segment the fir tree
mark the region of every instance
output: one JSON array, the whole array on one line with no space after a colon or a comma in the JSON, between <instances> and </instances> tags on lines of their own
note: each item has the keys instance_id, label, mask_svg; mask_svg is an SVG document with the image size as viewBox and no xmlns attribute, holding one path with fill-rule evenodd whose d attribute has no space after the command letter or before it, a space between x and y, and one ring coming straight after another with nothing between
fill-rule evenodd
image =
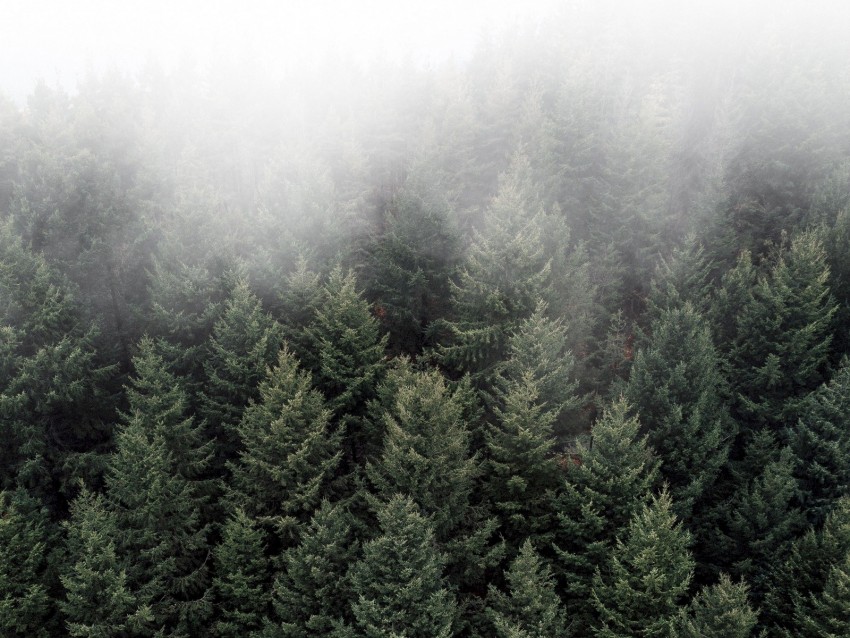
<instances>
[{"instance_id":1,"label":"fir tree","mask_svg":"<svg viewBox=\"0 0 850 638\"><path fill-rule=\"evenodd\" d=\"M269 611L271 599L267 575L268 568L263 531L241 510L237 509L226 521L222 529L222 539L214 551L216 576L213 581L218 619L215 623L214 630L216 636L238 638L257 635Z\"/></svg>"},{"instance_id":2,"label":"fir tree","mask_svg":"<svg viewBox=\"0 0 850 638\"><path fill-rule=\"evenodd\" d=\"M718 583L702 589L686 609L682 609L671 635L677 638L749 638L757 622L758 614L748 603L748 586L743 582L733 583L727 575L723 574Z\"/></svg>"},{"instance_id":3,"label":"fir tree","mask_svg":"<svg viewBox=\"0 0 850 638\"><path fill-rule=\"evenodd\" d=\"M503 408L495 408L496 423L492 425L487 437L488 458L485 464L487 492L494 511L499 516L501 532L509 544L513 553L517 551L523 539L548 534L551 524L551 507L547 494L558 485L559 470L554 454L555 441L552 428L556 413L539 402L538 384L530 371L526 371L521 377L508 383L502 398Z\"/></svg>"},{"instance_id":4,"label":"fir tree","mask_svg":"<svg viewBox=\"0 0 850 638\"><path fill-rule=\"evenodd\" d=\"M726 463L730 443L735 433L722 398L725 390L719 358L712 344L707 325L688 301L680 307L669 310L660 310L644 346L636 353L625 395L639 415L650 446L655 450L661 462L661 476L668 483L676 511L682 520L688 521L696 503L701 500L712 487L721 469Z\"/></svg>"},{"instance_id":5,"label":"fir tree","mask_svg":"<svg viewBox=\"0 0 850 638\"><path fill-rule=\"evenodd\" d=\"M228 464L232 475L226 499L252 516L274 527L277 534L291 541L297 538L299 527L306 522L319 503L340 461L340 434L330 432L330 413L321 394L312 388L310 375L300 369L294 355L285 348L279 354L276 367L268 369L266 378L259 385L259 401L249 405L238 427L241 450L238 461Z\"/></svg>"},{"instance_id":6,"label":"fir tree","mask_svg":"<svg viewBox=\"0 0 850 638\"><path fill-rule=\"evenodd\" d=\"M655 497L638 512L630 523L624 540L619 539L612 555L609 573L604 575L598 568L593 583L592 600L599 613L601 623L594 628L594 635L604 638L627 636L668 637L688 589L693 573L694 563L689 550L690 534L677 522L669 495L664 491L659 497Z\"/></svg>"},{"instance_id":7,"label":"fir tree","mask_svg":"<svg viewBox=\"0 0 850 638\"><path fill-rule=\"evenodd\" d=\"M150 606L139 606L135 597L128 587L125 564L119 558L116 548L118 533L116 519L101 495L96 495L84 488L71 505L71 517L65 524L68 533L67 546L69 561L61 578L65 591L65 600L60 602L60 607L66 619L69 635L78 638L96 638L139 634L153 622Z\"/></svg>"},{"instance_id":8,"label":"fir tree","mask_svg":"<svg viewBox=\"0 0 850 638\"><path fill-rule=\"evenodd\" d=\"M567 636L565 614L555 588L554 578L550 568L542 560L528 539L522 546L516 558L505 575L508 587L508 594L502 593L491 585L488 596L488 614L499 638L533 638L547 636Z\"/></svg>"},{"instance_id":9,"label":"fir tree","mask_svg":"<svg viewBox=\"0 0 850 638\"><path fill-rule=\"evenodd\" d=\"M850 494L850 429L847 425L850 421L850 360L844 359L830 381L813 392L804 400L800 417L790 436L792 448L797 459L795 473L801 489L803 509L809 522L817 527L822 523L827 513L839 498Z\"/></svg>"},{"instance_id":10,"label":"fir tree","mask_svg":"<svg viewBox=\"0 0 850 638\"><path fill-rule=\"evenodd\" d=\"M221 462L233 459L239 447L236 429L250 400L257 398L258 387L265 374L267 367L275 363L282 343L281 329L278 323L263 311L260 301L252 292L247 281L241 278L236 283L219 319L215 322L208 346L209 352L204 362L205 380L200 413L206 420L211 433L217 440L217 454Z\"/></svg>"},{"instance_id":11,"label":"fir tree","mask_svg":"<svg viewBox=\"0 0 850 638\"><path fill-rule=\"evenodd\" d=\"M46 509L22 489L11 492L0 492L0 628L2 635L14 638L27 636L48 637L55 631L55 604L50 595L49 565L48 560L50 536Z\"/></svg>"},{"instance_id":12,"label":"fir tree","mask_svg":"<svg viewBox=\"0 0 850 638\"><path fill-rule=\"evenodd\" d=\"M351 634L351 605L354 601L348 570L356 561L359 547L355 537L352 515L340 504L333 505L324 500L304 531L299 545L285 551L281 558L282 567L274 585L273 602L278 623L268 629L268 635L292 638L307 638L316 634L343 638Z\"/></svg>"},{"instance_id":13,"label":"fir tree","mask_svg":"<svg viewBox=\"0 0 850 638\"><path fill-rule=\"evenodd\" d=\"M561 488L554 497L553 506L557 516L554 545L559 559L555 565L565 602L570 612L571 624L577 634L587 633L596 622L597 612L591 602L590 592L595 572L599 570L607 571L616 538L624 534L632 519L648 501L658 476L658 465L640 432L640 422L629 415L630 407L623 398L606 408L593 427L590 448L580 445L574 459L567 457L568 468Z\"/></svg>"},{"instance_id":14,"label":"fir tree","mask_svg":"<svg viewBox=\"0 0 850 638\"><path fill-rule=\"evenodd\" d=\"M845 636L850 635L850 551L843 559L831 568L823 592L817 597L813 596L808 610L798 614L795 620L799 629L796 635L802 638L820 638L826 636Z\"/></svg>"},{"instance_id":15,"label":"fir tree","mask_svg":"<svg viewBox=\"0 0 850 638\"><path fill-rule=\"evenodd\" d=\"M444 582L442 573L446 560L437 550L432 529L427 519L421 515L411 499L395 495L378 512L380 535L363 545L363 557L352 567L351 586L357 599L353 606L356 635L371 638L382 638L403 635L412 638L448 638L454 634L452 630L456 612L456 605Z\"/></svg>"}]
</instances>

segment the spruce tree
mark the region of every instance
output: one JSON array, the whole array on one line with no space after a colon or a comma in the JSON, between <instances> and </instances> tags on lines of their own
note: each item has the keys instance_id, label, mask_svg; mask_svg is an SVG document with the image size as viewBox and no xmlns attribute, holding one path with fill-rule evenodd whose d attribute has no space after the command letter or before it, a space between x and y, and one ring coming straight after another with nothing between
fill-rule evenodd
<instances>
[{"instance_id":1,"label":"spruce tree","mask_svg":"<svg viewBox=\"0 0 850 638\"><path fill-rule=\"evenodd\" d=\"M214 634L223 638L240 638L258 634L270 610L271 596L268 579L268 560L265 554L266 545L263 531L240 509L236 509L222 526L221 540L214 550L215 577L213 583L216 600L217 621L214 626Z\"/></svg>"},{"instance_id":2,"label":"spruce tree","mask_svg":"<svg viewBox=\"0 0 850 638\"><path fill-rule=\"evenodd\" d=\"M116 517L109 509L104 498L84 488L72 503L70 520L66 521L68 562L61 577L66 599L59 603L66 621L69 635L75 638L92 638L142 634L154 622L150 606L139 606L136 598L128 586L125 563L119 559L116 544L118 533Z\"/></svg>"},{"instance_id":3,"label":"spruce tree","mask_svg":"<svg viewBox=\"0 0 850 638\"><path fill-rule=\"evenodd\" d=\"M0 628L2 635L11 638L22 638L26 636L49 637L55 630L55 603L51 597L50 567L48 562L50 547L49 523L46 509L23 490L0 492Z\"/></svg>"},{"instance_id":4,"label":"spruce tree","mask_svg":"<svg viewBox=\"0 0 850 638\"><path fill-rule=\"evenodd\" d=\"M668 484L677 514L683 521L689 521L695 505L709 493L721 469L726 463L730 444L736 433L723 400L725 386L719 358L713 346L707 325L688 301L678 308L659 311L642 348L636 354L625 394L639 416L649 444L659 456L661 476Z\"/></svg>"},{"instance_id":5,"label":"spruce tree","mask_svg":"<svg viewBox=\"0 0 850 638\"><path fill-rule=\"evenodd\" d=\"M338 267L331 272L322 291L320 303L313 321L307 329L308 339L316 360L316 368L312 370L317 388L328 399L328 407L333 411L336 422L345 427L346 461L362 461L365 450L374 448L377 444L367 439L363 429L362 419L368 401L374 398L376 389L386 372L385 352L387 341L386 335L381 335L377 319L373 316L369 305L358 291L353 273L345 273Z\"/></svg>"},{"instance_id":6,"label":"spruce tree","mask_svg":"<svg viewBox=\"0 0 850 638\"><path fill-rule=\"evenodd\" d=\"M445 559L437 550L431 525L411 499L397 495L389 500L378 512L380 535L364 544L362 558L352 566L351 586L356 599L352 606L355 619L355 635L371 638L390 638L394 636L407 636L411 638L448 638L452 636L456 613L456 604L443 579Z\"/></svg>"},{"instance_id":7,"label":"spruce tree","mask_svg":"<svg viewBox=\"0 0 850 638\"><path fill-rule=\"evenodd\" d=\"M507 541L513 554L518 550L524 538L531 537L542 544L538 537L550 533L552 515L548 493L557 487L560 472L554 455L555 441L552 430L556 412L546 409L546 404L539 402L538 384L529 370L520 377L507 383L502 398L503 408L495 408L496 421L487 434L486 489L491 504L500 521L500 532Z\"/></svg>"},{"instance_id":8,"label":"spruce tree","mask_svg":"<svg viewBox=\"0 0 850 638\"><path fill-rule=\"evenodd\" d=\"M624 534L632 519L648 501L658 476L658 463L646 443L646 437L640 435L640 424L636 417L629 417L630 407L623 398L607 407L591 430L591 446L579 445L576 456L564 458L567 465L566 475L559 491L555 494L552 507L556 513L555 548L558 558L555 567L565 604L570 611L571 624L577 635L585 635L596 622L597 612L591 601L591 588L596 570L607 571L616 538Z\"/></svg>"},{"instance_id":9,"label":"spruce tree","mask_svg":"<svg viewBox=\"0 0 850 638\"><path fill-rule=\"evenodd\" d=\"M844 359L828 383L822 385L804 400L800 417L790 435L791 446L797 459L795 471L801 490L803 510L810 524L817 526L821 525L826 515L838 499L850 494L850 429L847 425L850 421L850 360Z\"/></svg>"},{"instance_id":10,"label":"spruce tree","mask_svg":"<svg viewBox=\"0 0 850 638\"><path fill-rule=\"evenodd\" d=\"M592 588L592 600L599 613L600 623L593 628L594 635L603 638L634 636L666 638L672 629L690 584L693 573L694 563L689 550L691 536L676 519L670 497L664 490L659 497L653 497L633 518L623 539L618 539L607 574L597 569Z\"/></svg>"},{"instance_id":11,"label":"spruce tree","mask_svg":"<svg viewBox=\"0 0 850 638\"><path fill-rule=\"evenodd\" d=\"M565 613L555 589L555 582L550 568L541 558L528 539L520 549L518 554L505 574L508 588L507 594L501 592L491 585L489 588L487 613L492 622L497 638L533 638L547 636L567 636Z\"/></svg>"},{"instance_id":12,"label":"spruce tree","mask_svg":"<svg viewBox=\"0 0 850 638\"><path fill-rule=\"evenodd\" d=\"M275 529L275 533L291 542L297 538L300 526L307 522L323 496L340 460L340 434L330 431L330 413L321 394L312 387L310 375L300 369L294 355L285 348L279 353L276 367L268 369L266 378L259 384L259 400L247 408L237 429L241 451L238 460L228 465L232 476L227 488L226 500Z\"/></svg>"},{"instance_id":13,"label":"spruce tree","mask_svg":"<svg viewBox=\"0 0 850 638\"><path fill-rule=\"evenodd\" d=\"M354 601L349 573L358 556L359 546L355 538L354 519L344 506L323 501L303 533L299 545L285 551L281 558L281 569L274 584L273 599L276 623L267 627L267 635L291 638L308 638L315 635L323 635L341 638L351 635L351 605Z\"/></svg>"},{"instance_id":14,"label":"spruce tree","mask_svg":"<svg viewBox=\"0 0 850 638\"><path fill-rule=\"evenodd\" d=\"M820 638L826 636L850 636L850 551L840 561L831 568L823 592L817 597L813 596L809 609L804 612L799 612L795 618L798 629L797 637L806 638Z\"/></svg>"},{"instance_id":15,"label":"spruce tree","mask_svg":"<svg viewBox=\"0 0 850 638\"><path fill-rule=\"evenodd\" d=\"M551 275L551 257L546 254L544 243L544 224L545 212L531 180L527 159L517 155L511 170L500 178L498 193L485 211L482 229L475 236L465 264L451 290L455 317L443 325L445 337L435 351L441 364L458 374L470 373L481 390L492 384L495 366L506 357L509 338L517 329L522 321L531 315L540 299L546 297Z\"/></svg>"},{"instance_id":16,"label":"spruce tree","mask_svg":"<svg viewBox=\"0 0 850 638\"><path fill-rule=\"evenodd\" d=\"M748 603L748 588L745 582L733 583L728 575L722 574L718 583L703 588L691 602L686 609L682 609L671 634L675 638L749 638L757 622L758 614Z\"/></svg>"},{"instance_id":17,"label":"spruce tree","mask_svg":"<svg viewBox=\"0 0 850 638\"><path fill-rule=\"evenodd\" d=\"M260 301L252 292L246 279L242 278L237 281L213 329L208 345L208 353L204 362L205 380L199 413L206 421L211 434L217 439L218 465L234 458L239 448L237 427L250 400L258 398L258 387L266 372L266 368L275 363L282 343L281 326L263 310Z\"/></svg>"}]
</instances>

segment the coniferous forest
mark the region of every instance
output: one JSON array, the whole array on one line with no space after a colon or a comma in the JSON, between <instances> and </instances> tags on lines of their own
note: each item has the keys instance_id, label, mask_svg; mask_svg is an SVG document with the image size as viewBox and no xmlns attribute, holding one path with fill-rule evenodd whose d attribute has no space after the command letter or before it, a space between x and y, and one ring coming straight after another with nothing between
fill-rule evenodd
<instances>
[{"instance_id":1,"label":"coniferous forest","mask_svg":"<svg viewBox=\"0 0 850 638\"><path fill-rule=\"evenodd\" d=\"M543 20L483 36L469 58L429 66L394 60L365 65L331 56L270 83L244 60L222 58L209 68L147 66L137 73L92 72L72 90L40 83L23 103L0 99L0 633L5 637L591 637L850 637L850 42L836 24L806 24L777 11L729 35L707 20L698 35L682 36L674 20L653 31L607 4L580 14L569 5Z\"/></svg>"}]
</instances>

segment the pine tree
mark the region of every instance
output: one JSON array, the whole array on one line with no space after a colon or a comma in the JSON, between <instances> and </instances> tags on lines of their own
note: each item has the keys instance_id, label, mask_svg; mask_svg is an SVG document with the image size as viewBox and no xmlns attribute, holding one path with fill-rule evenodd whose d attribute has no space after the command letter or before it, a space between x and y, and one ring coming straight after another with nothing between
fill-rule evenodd
<instances>
[{"instance_id":1,"label":"pine tree","mask_svg":"<svg viewBox=\"0 0 850 638\"><path fill-rule=\"evenodd\" d=\"M686 609L682 609L671 635L676 638L749 638L758 619L758 614L748 603L748 588L745 582L733 583L727 575L722 574L719 582L711 586L703 588Z\"/></svg>"},{"instance_id":2,"label":"pine tree","mask_svg":"<svg viewBox=\"0 0 850 638\"><path fill-rule=\"evenodd\" d=\"M809 395L803 402L800 417L790 436L792 448L797 459L795 473L801 488L803 509L810 524L817 526L821 525L827 513L838 499L850 494L850 428L846 427L850 419L850 360L844 359L828 383L823 385Z\"/></svg>"},{"instance_id":3,"label":"pine tree","mask_svg":"<svg viewBox=\"0 0 850 638\"><path fill-rule=\"evenodd\" d=\"M139 355L134 359L136 374L127 389L129 407L116 436L117 449L110 462L106 478L109 509L115 514L117 530L116 553L127 569L127 587L140 607L150 606L153 627L179 635L197 630L210 616L211 606L207 561L209 550L207 543L208 527L204 520L209 488L202 476L209 460L209 445L191 417L185 417L186 398L175 378L165 369L150 340L142 339Z\"/></svg>"},{"instance_id":4,"label":"pine tree","mask_svg":"<svg viewBox=\"0 0 850 638\"><path fill-rule=\"evenodd\" d=\"M503 593L490 585L488 597L488 614L499 638L531 638L547 636L567 636L565 614L555 589L555 582L550 568L542 560L528 539L522 546L518 555L505 574L508 587L508 594Z\"/></svg>"},{"instance_id":5,"label":"pine tree","mask_svg":"<svg viewBox=\"0 0 850 638\"><path fill-rule=\"evenodd\" d=\"M317 354L312 347L308 331L322 299L322 287L320 275L309 268L309 263L306 257L301 254L296 264L296 268L286 276L283 289L280 295L280 320L283 334L290 348L303 367L308 370L318 370Z\"/></svg>"},{"instance_id":6,"label":"pine tree","mask_svg":"<svg viewBox=\"0 0 850 638\"><path fill-rule=\"evenodd\" d=\"M3 636L14 638L29 636L46 637L52 635L55 630L55 602L51 599L48 558L50 537L47 510L23 490L11 492L0 492L0 630Z\"/></svg>"},{"instance_id":7,"label":"pine tree","mask_svg":"<svg viewBox=\"0 0 850 638\"><path fill-rule=\"evenodd\" d=\"M237 509L228 518L222 528L222 538L214 551L216 576L212 582L216 596L216 609L219 620L215 621L214 631L216 636L238 638L254 635L260 630L269 612L271 599L268 580L268 560L265 555L265 544L263 531L241 510Z\"/></svg>"},{"instance_id":8,"label":"pine tree","mask_svg":"<svg viewBox=\"0 0 850 638\"><path fill-rule=\"evenodd\" d=\"M454 634L452 630L456 612L456 605L444 582L442 573L446 560L437 550L432 529L428 521L409 498L394 496L378 512L380 535L363 545L363 557L352 566L351 587L357 599L352 606L356 622L356 635L371 638L386 638L402 635L412 638L448 638Z\"/></svg>"},{"instance_id":9,"label":"pine tree","mask_svg":"<svg viewBox=\"0 0 850 638\"><path fill-rule=\"evenodd\" d=\"M260 301L252 292L247 281L243 278L237 281L219 319L215 322L208 346L209 351L204 363L205 379L200 414L206 421L211 434L217 439L217 454L220 458L219 463L233 459L239 447L236 429L250 400L258 398L258 387L265 374L267 367L275 363L282 343L281 326L263 311Z\"/></svg>"},{"instance_id":10,"label":"pine tree","mask_svg":"<svg viewBox=\"0 0 850 638\"><path fill-rule=\"evenodd\" d=\"M232 477L228 487L227 500L245 511L249 516L273 527L277 535L290 541L297 539L299 527L306 523L319 503L340 461L340 432L330 432L330 413L321 394L312 388L310 375L300 369L294 355L285 347L279 353L277 365L267 371L267 376L259 385L259 400L247 408L237 429L241 448L238 460L229 464Z\"/></svg>"},{"instance_id":11,"label":"pine tree","mask_svg":"<svg viewBox=\"0 0 850 638\"><path fill-rule=\"evenodd\" d=\"M604 574L597 568L592 590L592 600L599 613L601 623L594 628L594 635L604 638L627 636L668 637L688 589L693 573L694 563L689 550L690 534L677 522L669 495L665 492L642 507L630 523L624 540L619 538L611 559L610 573Z\"/></svg>"},{"instance_id":12,"label":"pine tree","mask_svg":"<svg viewBox=\"0 0 850 638\"><path fill-rule=\"evenodd\" d=\"M659 310L657 318L650 327L650 335L636 354L626 390L626 397L639 415L650 446L655 450L661 462L661 476L668 484L677 514L683 521L689 521L695 505L710 491L721 469L726 463L730 443L736 433L723 401L725 389L719 358L713 346L707 325L688 301L680 307L669 310Z\"/></svg>"},{"instance_id":13,"label":"pine tree","mask_svg":"<svg viewBox=\"0 0 850 638\"><path fill-rule=\"evenodd\" d=\"M778 448L773 435L765 429L756 433L737 472L737 488L731 502L720 505L726 513L726 526L729 542L714 542L714 551L721 555L715 562L730 570L733 576L745 578L751 587L754 600L760 602L765 593L770 572L785 560L794 537L803 525L802 515L795 505L798 500L799 489L793 476L794 460L790 448Z\"/></svg>"},{"instance_id":14,"label":"pine tree","mask_svg":"<svg viewBox=\"0 0 850 638\"><path fill-rule=\"evenodd\" d=\"M366 472L373 496L386 503L398 494L408 495L429 520L438 546L446 554L448 575L453 584L464 583L480 578L482 569L499 557L490 546L496 523L494 519L485 519L471 499L481 472L481 461L469 451L470 437L464 419L468 404L468 388L461 386L453 391L438 371L433 370L412 376L409 383L398 388L395 403L384 415L386 433L382 455L367 465Z\"/></svg>"},{"instance_id":15,"label":"pine tree","mask_svg":"<svg viewBox=\"0 0 850 638\"><path fill-rule=\"evenodd\" d=\"M681 246L675 246L668 258L661 258L654 274L647 302L647 319L650 324L659 320L664 312L680 309L688 302L698 314L704 314L710 309L711 295L711 283L710 278L712 263L706 254L704 248L698 243L696 235L688 235Z\"/></svg>"},{"instance_id":16,"label":"pine tree","mask_svg":"<svg viewBox=\"0 0 850 638\"><path fill-rule=\"evenodd\" d=\"M795 634L803 638L820 638L826 636L850 636L850 551L843 559L831 568L823 592L816 599L813 595L810 610L804 613L799 613L796 619L799 633Z\"/></svg>"},{"instance_id":17,"label":"pine tree","mask_svg":"<svg viewBox=\"0 0 850 638\"><path fill-rule=\"evenodd\" d=\"M83 488L71 505L71 518L64 523L68 534L67 541L68 563L61 577L65 592L65 600L58 603L66 619L69 635L78 638L116 637L141 632L153 622L150 606L138 606L136 598L128 588L127 575L124 563L119 559L116 547L118 532L115 516L108 508L104 498Z\"/></svg>"},{"instance_id":18,"label":"pine tree","mask_svg":"<svg viewBox=\"0 0 850 638\"><path fill-rule=\"evenodd\" d=\"M465 265L451 287L455 318L444 325L446 337L437 348L436 353L440 363L458 374L470 373L480 389L492 384L495 366L506 357L508 341L521 322L532 314L539 300L546 297L551 273L550 257L544 249L544 210L530 177L527 159L518 154L511 170L501 177L498 193L486 210L482 232L476 234Z\"/></svg>"},{"instance_id":19,"label":"pine tree","mask_svg":"<svg viewBox=\"0 0 850 638\"><path fill-rule=\"evenodd\" d=\"M787 559L771 573L770 586L764 598L762 625L768 628L772 636L796 636L800 631L799 618L812 614L811 603L819 598L823 592L831 569L840 563L850 551L850 498L839 499L819 530L811 529L794 541Z\"/></svg>"},{"instance_id":20,"label":"pine tree","mask_svg":"<svg viewBox=\"0 0 850 638\"><path fill-rule=\"evenodd\" d=\"M751 292L737 311L735 329L730 348L731 384L737 399L737 410L752 426L769 426L777 432L781 442L787 442L787 429L799 416L801 399L822 382L830 347L832 322L836 309L828 289L829 269L826 264L824 250L815 233L803 233L781 247L767 274L757 279Z\"/></svg>"},{"instance_id":21,"label":"pine tree","mask_svg":"<svg viewBox=\"0 0 850 638\"><path fill-rule=\"evenodd\" d=\"M636 417L629 417L630 407L623 398L606 408L593 427L590 448L580 445L575 456L566 458L567 467L565 479L552 504L558 520L555 532L555 548L559 558L555 565L565 603L570 611L571 625L577 635L585 635L596 622L597 612L591 602L590 593L595 571L607 569L616 538L624 533L633 518L648 501L658 476L658 465L640 432L640 424Z\"/></svg>"},{"instance_id":22,"label":"pine tree","mask_svg":"<svg viewBox=\"0 0 850 638\"><path fill-rule=\"evenodd\" d=\"M552 428L556 413L539 401L538 384L530 371L526 371L520 378L507 383L502 398L503 408L495 408L496 421L491 427L487 437L488 456L485 466L487 490L490 502L500 521L500 532L510 545L512 555L518 550L524 538L531 537L537 540L540 535L549 533L552 515L548 495L558 485L559 469L554 454L555 441Z\"/></svg>"},{"instance_id":23,"label":"pine tree","mask_svg":"<svg viewBox=\"0 0 850 638\"><path fill-rule=\"evenodd\" d=\"M268 629L268 635L292 638L307 638L316 634L343 638L350 635L352 618L351 605L354 601L348 570L356 561L359 547L355 537L353 518L343 505L323 501L303 533L299 545L285 551L281 559L282 568L274 584L273 602L278 623Z\"/></svg>"},{"instance_id":24,"label":"pine tree","mask_svg":"<svg viewBox=\"0 0 850 638\"><path fill-rule=\"evenodd\" d=\"M373 398L376 389L386 372L385 352L387 341L386 335L381 336L379 325L368 304L357 290L355 276L350 272L345 275L339 266L330 274L322 292L322 298L314 320L307 330L311 347L316 356L317 366L313 371L316 386L325 396L336 420L346 425L345 441L347 462L363 460L364 450L375 447L376 443L367 440L362 429L362 418L368 401Z\"/></svg>"}]
</instances>

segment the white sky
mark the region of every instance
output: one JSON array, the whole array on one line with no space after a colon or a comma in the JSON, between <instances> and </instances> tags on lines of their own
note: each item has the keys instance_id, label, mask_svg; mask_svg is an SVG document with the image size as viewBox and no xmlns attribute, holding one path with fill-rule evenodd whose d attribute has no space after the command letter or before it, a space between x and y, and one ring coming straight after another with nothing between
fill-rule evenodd
<instances>
[{"instance_id":1,"label":"white sky","mask_svg":"<svg viewBox=\"0 0 850 638\"><path fill-rule=\"evenodd\" d=\"M204 65L214 54L235 55L246 52L272 68L299 66L329 50L365 61L381 54L393 59L409 53L420 62L438 61L453 55L462 58L473 48L484 29L504 27L518 18L540 16L557 0L277 0L0 0L0 91L18 100L26 96L39 79L71 89L89 67L99 71L113 66L132 73L140 69L147 59L153 58L167 67L187 58Z\"/></svg>"}]
</instances>

